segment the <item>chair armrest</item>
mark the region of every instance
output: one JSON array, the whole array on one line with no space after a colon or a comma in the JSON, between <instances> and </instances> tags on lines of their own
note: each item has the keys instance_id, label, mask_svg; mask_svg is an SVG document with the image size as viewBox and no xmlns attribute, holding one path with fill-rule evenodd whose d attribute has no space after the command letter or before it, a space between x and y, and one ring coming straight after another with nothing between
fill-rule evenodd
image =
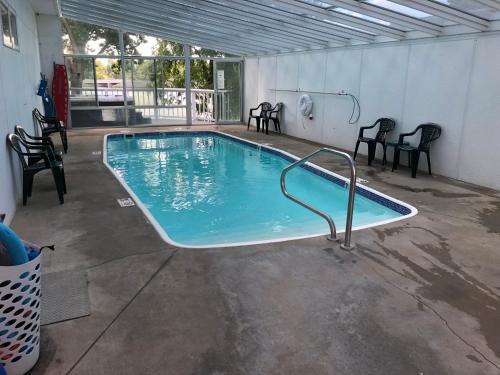
<instances>
[{"instance_id":1,"label":"chair armrest","mask_svg":"<svg viewBox=\"0 0 500 375\"><path fill-rule=\"evenodd\" d=\"M374 128L377 124L379 122L375 122L373 125L369 126L360 127L358 137L363 137L364 130L370 129Z\"/></svg>"},{"instance_id":2,"label":"chair armrest","mask_svg":"<svg viewBox=\"0 0 500 375\"><path fill-rule=\"evenodd\" d=\"M38 136L34 136L30 135L25 132L26 133L24 133L26 137L32 140L46 142L52 142L50 138L48 137Z\"/></svg>"},{"instance_id":3,"label":"chair armrest","mask_svg":"<svg viewBox=\"0 0 500 375\"><path fill-rule=\"evenodd\" d=\"M405 137L415 135L419 129L415 129L413 132L405 133L401 133L399 136L398 140L398 144L403 144L404 140Z\"/></svg>"},{"instance_id":4,"label":"chair armrest","mask_svg":"<svg viewBox=\"0 0 500 375\"><path fill-rule=\"evenodd\" d=\"M25 143L30 146L30 148L37 149L39 148L35 146L50 147L52 142L43 141L34 141L24 140Z\"/></svg>"},{"instance_id":5,"label":"chair armrest","mask_svg":"<svg viewBox=\"0 0 500 375\"><path fill-rule=\"evenodd\" d=\"M257 107L253 108L251 108L249 112L249 116L253 116L253 111L258 110L262 105L263 104L259 104Z\"/></svg>"}]
</instances>

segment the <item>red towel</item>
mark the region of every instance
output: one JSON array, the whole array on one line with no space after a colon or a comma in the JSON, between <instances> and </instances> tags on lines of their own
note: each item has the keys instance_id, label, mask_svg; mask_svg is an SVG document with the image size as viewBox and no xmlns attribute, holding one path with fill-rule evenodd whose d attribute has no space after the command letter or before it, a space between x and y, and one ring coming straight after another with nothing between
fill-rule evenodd
<instances>
[{"instance_id":1,"label":"red towel","mask_svg":"<svg viewBox=\"0 0 500 375\"><path fill-rule=\"evenodd\" d=\"M54 67L54 75L52 85L52 95L54 102L56 110L56 118L61 121L66 125L68 116L68 97L69 91L67 73L65 65L55 64Z\"/></svg>"}]
</instances>

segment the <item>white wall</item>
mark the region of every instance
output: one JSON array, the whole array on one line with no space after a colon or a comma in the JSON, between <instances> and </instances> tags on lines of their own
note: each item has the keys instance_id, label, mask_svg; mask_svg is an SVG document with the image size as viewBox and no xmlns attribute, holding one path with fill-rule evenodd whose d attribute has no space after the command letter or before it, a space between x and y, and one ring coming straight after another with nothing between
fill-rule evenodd
<instances>
[{"instance_id":1,"label":"white wall","mask_svg":"<svg viewBox=\"0 0 500 375\"><path fill-rule=\"evenodd\" d=\"M37 30L35 13L27 0L8 1L16 13L19 38L20 52L5 47L0 42L0 213L7 213L7 223L12 219L19 194L21 190L19 164L17 158L7 147L5 140L8 133L12 132L15 124L21 124L29 131L33 131L32 124L31 111L36 106L40 106L41 102L36 95L40 70Z\"/></svg>"},{"instance_id":2,"label":"white wall","mask_svg":"<svg viewBox=\"0 0 500 375\"><path fill-rule=\"evenodd\" d=\"M41 70L46 76L49 82L52 82L53 74L54 73L53 66L54 63L60 64L64 64L63 46L62 39L62 27L60 19L57 15L41 14L36 15L37 21L37 28L40 50L40 58Z\"/></svg>"},{"instance_id":3,"label":"white wall","mask_svg":"<svg viewBox=\"0 0 500 375\"><path fill-rule=\"evenodd\" d=\"M500 154L496 141L500 136L500 35L469 37L358 47L339 48L321 52L315 52L245 59L245 110L264 100L273 102L282 101L285 105L282 128L284 133L353 151L360 126L371 125L378 117L393 117L397 122L397 128L389 137L396 140L399 133L410 131L422 122L436 122L444 128L440 139L431 148L433 172L450 177L494 188L500 189L500 170L497 166ZM314 120L304 119L298 111L298 101L300 94L296 90L303 92L320 92L310 94L314 101ZM357 96L361 104L361 117L358 124L349 125L348 121L352 108L350 97L329 95L325 92L336 92L344 90ZM426 169L426 160L424 155L419 163L422 169ZM367 154L366 145L361 145L360 153ZM387 155L392 160L392 150Z\"/></svg>"}]
</instances>

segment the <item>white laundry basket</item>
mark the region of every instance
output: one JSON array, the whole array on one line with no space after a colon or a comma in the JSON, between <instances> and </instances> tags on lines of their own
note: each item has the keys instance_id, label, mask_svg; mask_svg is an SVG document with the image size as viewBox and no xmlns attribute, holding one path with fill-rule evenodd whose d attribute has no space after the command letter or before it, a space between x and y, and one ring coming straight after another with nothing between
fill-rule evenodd
<instances>
[{"instance_id":1,"label":"white laundry basket","mask_svg":"<svg viewBox=\"0 0 500 375\"><path fill-rule=\"evenodd\" d=\"M18 375L25 374L35 365L39 356L40 334L41 276L41 256L39 255L30 261L21 265L13 266L0 266L0 363L5 369L8 375Z\"/></svg>"}]
</instances>

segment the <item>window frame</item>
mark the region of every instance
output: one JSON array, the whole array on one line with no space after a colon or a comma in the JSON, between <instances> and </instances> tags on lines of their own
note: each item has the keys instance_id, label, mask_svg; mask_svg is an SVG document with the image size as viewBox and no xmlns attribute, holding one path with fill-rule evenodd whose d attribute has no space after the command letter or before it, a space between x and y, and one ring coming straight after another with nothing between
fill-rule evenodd
<instances>
[{"instance_id":1,"label":"window frame","mask_svg":"<svg viewBox=\"0 0 500 375\"><path fill-rule=\"evenodd\" d=\"M6 11L8 23L8 36L11 44L7 44L4 37L4 27L2 17L0 17L0 29L2 33L2 45L5 47L15 51L20 51L19 34L17 25L18 25L16 12L9 6L9 4L2 0L0 0L0 8L3 8L4 11ZM15 27L14 33L13 31L13 22ZM11 20L14 19L14 22Z\"/></svg>"}]
</instances>

